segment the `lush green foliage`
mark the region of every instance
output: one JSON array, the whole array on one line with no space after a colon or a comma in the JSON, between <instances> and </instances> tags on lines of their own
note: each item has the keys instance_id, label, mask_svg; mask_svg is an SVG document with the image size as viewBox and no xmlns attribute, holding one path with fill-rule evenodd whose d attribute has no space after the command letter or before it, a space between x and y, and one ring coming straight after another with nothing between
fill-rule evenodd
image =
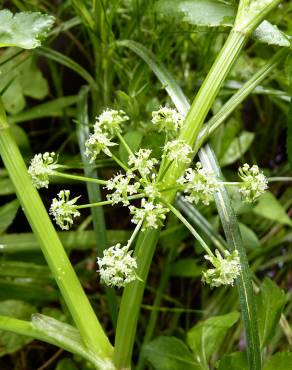
<instances>
[{"instance_id":1,"label":"lush green foliage","mask_svg":"<svg viewBox=\"0 0 292 370\"><path fill-rule=\"evenodd\" d=\"M291 226L292 110L291 100L292 64L290 49L292 4L288 1L266 0L241 0L237 17L238 0L191 1L137 0L109 0L55 2L4 0L4 10L0 10L0 152L3 162L0 172L0 337L0 369L130 369L185 370L292 369L291 354L292 333L291 322ZM161 204L169 210L166 223L163 215L154 229L141 230L139 218L134 232L128 210L120 205L111 207L104 188L106 181L131 162L131 155L141 148L152 149L153 165L162 159L157 178L162 179ZM178 137L192 147L204 168L220 179L214 203L205 198L205 204L189 204L187 191L176 198L176 179L184 174L185 164L171 162L163 150L166 135L151 124L151 113L166 105L174 108L186 118ZM130 248L138 235L134 256L139 266L124 290L104 286L100 280L96 258L102 259L104 250L119 243ZM95 118L108 108L125 111L123 130L110 136L118 145L110 147L110 156L104 149L92 162L85 149L90 133L95 130ZM204 256L207 250L234 251L240 268L236 273L236 287L211 288L202 282L202 272L210 268L211 258ZM258 164L269 179L269 189L254 202L243 203L237 188L237 168L245 163ZM58 162L49 175L49 189L34 190L26 170L35 153L56 152ZM52 201L62 189L70 189L70 212L76 216L71 231L55 231L47 215ZM143 190L133 197L132 213L136 212ZM65 215L59 224L70 227ZM260 11L252 11L255 3L259 3ZM139 169L131 180L138 181ZM134 261L128 257L128 269ZM92 208L89 204L105 206Z\"/></svg>"}]
</instances>

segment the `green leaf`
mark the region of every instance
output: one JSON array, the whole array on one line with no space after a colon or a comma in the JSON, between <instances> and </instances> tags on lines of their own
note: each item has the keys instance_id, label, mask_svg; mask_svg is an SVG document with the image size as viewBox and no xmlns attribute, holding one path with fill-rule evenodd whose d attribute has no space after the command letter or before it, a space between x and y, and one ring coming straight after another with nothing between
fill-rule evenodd
<instances>
[{"instance_id":1,"label":"green leaf","mask_svg":"<svg viewBox=\"0 0 292 370\"><path fill-rule=\"evenodd\" d=\"M27 49L35 48L41 45L41 41L47 36L47 32L50 30L54 23L54 17L36 12L26 12L16 13L14 16L10 10L5 9L0 11L0 47L15 46Z\"/></svg>"},{"instance_id":2,"label":"green leaf","mask_svg":"<svg viewBox=\"0 0 292 370\"><path fill-rule=\"evenodd\" d=\"M10 195L15 193L15 190L13 185L10 179L11 178L5 177L1 177L0 180L0 196L6 195Z\"/></svg>"},{"instance_id":3,"label":"green leaf","mask_svg":"<svg viewBox=\"0 0 292 370\"><path fill-rule=\"evenodd\" d=\"M239 227L243 241L244 246L247 250L251 250L260 247L260 242L257 236L254 231L245 225L246 224L239 223Z\"/></svg>"},{"instance_id":4,"label":"green leaf","mask_svg":"<svg viewBox=\"0 0 292 370\"><path fill-rule=\"evenodd\" d=\"M39 100L43 99L48 95L49 91L48 82L43 76L41 72L37 67L35 59L30 58L23 64L21 69L20 69L18 78L20 82L22 89L24 95L35 99L39 99Z\"/></svg>"},{"instance_id":5,"label":"green leaf","mask_svg":"<svg viewBox=\"0 0 292 370\"><path fill-rule=\"evenodd\" d=\"M257 29L253 32L253 36L257 41L261 42L269 44L267 45L272 45L284 47L290 47L291 44L289 38L284 33L279 30L277 26L273 25L269 22L265 20L257 27Z\"/></svg>"},{"instance_id":6,"label":"green leaf","mask_svg":"<svg viewBox=\"0 0 292 370\"><path fill-rule=\"evenodd\" d=\"M78 370L77 366L75 364L71 359L67 358L63 358L63 359L59 361L55 370Z\"/></svg>"},{"instance_id":7,"label":"green leaf","mask_svg":"<svg viewBox=\"0 0 292 370\"><path fill-rule=\"evenodd\" d=\"M2 96L3 103L6 111L10 114L16 114L20 112L25 108L26 102L24 96L22 87L18 79L14 79L7 89L5 91Z\"/></svg>"},{"instance_id":8,"label":"green leaf","mask_svg":"<svg viewBox=\"0 0 292 370\"><path fill-rule=\"evenodd\" d=\"M143 134L141 132L137 131L128 131L123 137L126 142L131 150L133 151L131 152L136 152L140 147L143 138ZM121 160L125 163L127 163L129 155L122 143L119 146L119 155Z\"/></svg>"},{"instance_id":9,"label":"green leaf","mask_svg":"<svg viewBox=\"0 0 292 370\"><path fill-rule=\"evenodd\" d=\"M247 362L246 353L244 352L236 352L229 355L226 355L221 359L216 367L216 369L221 370L250 370Z\"/></svg>"},{"instance_id":10,"label":"green leaf","mask_svg":"<svg viewBox=\"0 0 292 370\"><path fill-rule=\"evenodd\" d=\"M278 352L270 358L263 368L263 370L288 370L292 369L292 352Z\"/></svg>"},{"instance_id":11,"label":"green leaf","mask_svg":"<svg viewBox=\"0 0 292 370\"><path fill-rule=\"evenodd\" d=\"M8 117L9 123L20 123L36 119L47 117L58 117L64 115L64 109L78 102L78 98L77 94L72 96L67 96L52 100L46 103L40 104L24 111L16 115Z\"/></svg>"},{"instance_id":12,"label":"green leaf","mask_svg":"<svg viewBox=\"0 0 292 370\"><path fill-rule=\"evenodd\" d=\"M270 279L266 278L262 284L260 292L257 296L256 299L258 315L258 321L261 346L264 347L268 344L274 335L283 309L286 301L285 293L272 281Z\"/></svg>"},{"instance_id":13,"label":"green leaf","mask_svg":"<svg viewBox=\"0 0 292 370\"><path fill-rule=\"evenodd\" d=\"M19 203L17 199L14 200L0 207L0 233L2 233L10 226L13 221L15 217L19 207Z\"/></svg>"},{"instance_id":14,"label":"green leaf","mask_svg":"<svg viewBox=\"0 0 292 370\"><path fill-rule=\"evenodd\" d=\"M200 267L195 259L187 258L185 259L181 259L177 261L171 265L171 275L174 276L180 277L193 278L200 277L202 273L202 268Z\"/></svg>"},{"instance_id":15,"label":"green leaf","mask_svg":"<svg viewBox=\"0 0 292 370\"><path fill-rule=\"evenodd\" d=\"M147 344L143 347L142 352L143 357L147 359L151 364L155 370L204 370L194 359L192 354L184 343L180 340L174 337L168 337L159 337Z\"/></svg>"},{"instance_id":16,"label":"green leaf","mask_svg":"<svg viewBox=\"0 0 292 370\"><path fill-rule=\"evenodd\" d=\"M226 166L231 164L237 161L249 148L253 141L255 136L254 133L253 133L246 131L242 131L237 138L234 139L224 154L219 161L221 166Z\"/></svg>"},{"instance_id":17,"label":"green leaf","mask_svg":"<svg viewBox=\"0 0 292 370\"><path fill-rule=\"evenodd\" d=\"M225 4L216 0L159 0L155 6L155 11L160 14L168 18L175 18L177 21L186 23L197 26L210 27L232 27L235 19L236 11L234 7L230 4ZM285 47L290 47L291 44L288 36L279 30L276 26L265 20L264 20L252 34L252 37L258 41L270 45Z\"/></svg>"},{"instance_id":18,"label":"green leaf","mask_svg":"<svg viewBox=\"0 0 292 370\"><path fill-rule=\"evenodd\" d=\"M31 315L36 312L36 308L28 303L18 300L8 300L0 302L0 315L3 315L20 319L30 319ZM15 352L33 340L32 338L20 336L13 333L0 331L0 355L1 357L7 354L10 354Z\"/></svg>"},{"instance_id":19,"label":"green leaf","mask_svg":"<svg viewBox=\"0 0 292 370\"><path fill-rule=\"evenodd\" d=\"M173 17L193 25L213 27L224 26L232 27L235 15L235 11L234 8L226 4L221 3L216 0L159 0L155 6L155 11L169 18Z\"/></svg>"},{"instance_id":20,"label":"green leaf","mask_svg":"<svg viewBox=\"0 0 292 370\"><path fill-rule=\"evenodd\" d=\"M290 168L292 168L292 101L291 99L290 107L288 112L287 123L287 151L288 161L290 165ZM292 69L290 78L292 79ZM291 63L291 67L292 67L292 63L290 62ZM292 88L292 83L291 86Z\"/></svg>"},{"instance_id":21,"label":"green leaf","mask_svg":"<svg viewBox=\"0 0 292 370\"><path fill-rule=\"evenodd\" d=\"M266 192L259 198L258 203L254 208L253 211L256 214L260 216L281 224L292 226L292 223L289 217L286 213L282 205L281 204L272 193L268 192Z\"/></svg>"},{"instance_id":22,"label":"green leaf","mask_svg":"<svg viewBox=\"0 0 292 370\"><path fill-rule=\"evenodd\" d=\"M238 320L240 316L239 312L234 311L225 315L217 316L212 317L206 320L200 322L193 327L187 334L187 342L194 354L198 362L202 364L204 368L208 368L208 364L211 357L220 347L223 341L228 329L234 325Z\"/></svg>"}]
</instances>

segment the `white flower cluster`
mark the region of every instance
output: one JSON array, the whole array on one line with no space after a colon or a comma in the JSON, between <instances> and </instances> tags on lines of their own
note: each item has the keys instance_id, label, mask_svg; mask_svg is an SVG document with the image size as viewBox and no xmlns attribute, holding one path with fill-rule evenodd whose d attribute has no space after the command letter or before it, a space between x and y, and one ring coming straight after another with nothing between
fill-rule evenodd
<instances>
[{"instance_id":1,"label":"white flower cluster","mask_svg":"<svg viewBox=\"0 0 292 370\"><path fill-rule=\"evenodd\" d=\"M135 177L131 172L126 174L118 174L109 180L107 182L105 188L110 191L115 191L112 193L107 195L107 199L111 201L113 205L114 204L122 203L123 205L128 206L129 202L128 196L132 195L137 194L137 192L140 187L140 182L132 182Z\"/></svg>"},{"instance_id":2,"label":"white flower cluster","mask_svg":"<svg viewBox=\"0 0 292 370\"><path fill-rule=\"evenodd\" d=\"M52 175L53 171L60 167L57 163L54 152L49 153L48 151L43 154L36 154L32 159L29 166L28 171L29 175L31 176L32 182L35 188L39 189L45 187L43 188L48 188L49 182L49 176Z\"/></svg>"},{"instance_id":3,"label":"white flower cluster","mask_svg":"<svg viewBox=\"0 0 292 370\"><path fill-rule=\"evenodd\" d=\"M148 228L156 229L161 226L162 226L164 221L166 217L166 214L169 210L158 203L156 204L151 201L147 201L143 198L141 202L141 209L134 206L129 206L130 211L133 216L132 221L134 224L138 224L142 221L144 222L142 231Z\"/></svg>"},{"instance_id":4,"label":"white flower cluster","mask_svg":"<svg viewBox=\"0 0 292 370\"><path fill-rule=\"evenodd\" d=\"M122 132L122 128L121 127L123 123L129 120L129 118L124 111L120 110L118 110L106 109L100 116L96 117L96 120L94 128L95 132L97 131L101 131L106 132L112 137L117 135L117 134Z\"/></svg>"},{"instance_id":5,"label":"white flower cluster","mask_svg":"<svg viewBox=\"0 0 292 370\"><path fill-rule=\"evenodd\" d=\"M112 142L113 137L122 132L121 125L130 118L121 110L112 110L106 109L100 116L96 117L96 121L94 127L94 132L90 135L88 139L85 143L85 155L89 157L92 163L100 153L100 152L104 152L107 156L112 156L111 152L109 148L118 144Z\"/></svg>"},{"instance_id":6,"label":"white flower cluster","mask_svg":"<svg viewBox=\"0 0 292 370\"><path fill-rule=\"evenodd\" d=\"M69 201L70 194L70 190L61 190L58 194L58 199L54 198L51 205L49 213L53 215L54 219L61 229L65 230L69 230L73 223L73 218L80 216L80 212L77 209L77 205L75 204L79 198L79 197L74 198Z\"/></svg>"},{"instance_id":7,"label":"white flower cluster","mask_svg":"<svg viewBox=\"0 0 292 370\"><path fill-rule=\"evenodd\" d=\"M107 155L111 157L112 156L111 152L109 148L110 147L117 145L117 144L111 141L107 134L102 132L103 131L95 131L94 133L90 135L88 139L85 143L85 155L90 158L90 162L93 162L101 152L103 152Z\"/></svg>"},{"instance_id":8,"label":"white flower cluster","mask_svg":"<svg viewBox=\"0 0 292 370\"><path fill-rule=\"evenodd\" d=\"M184 198L191 203L197 204L201 202L205 205L209 205L210 202L213 201L213 195L218 189L219 184L214 174L211 172L203 168L199 161L196 165L195 169L189 168L186 170L184 176L177 180L177 181L183 188L184 193L189 194Z\"/></svg>"},{"instance_id":9,"label":"white flower cluster","mask_svg":"<svg viewBox=\"0 0 292 370\"><path fill-rule=\"evenodd\" d=\"M180 140L173 140L167 142L164 147L164 152L163 156L165 156L171 161L175 161L173 162L177 165L180 163L189 164L191 161L192 150L191 146L185 143L184 141Z\"/></svg>"},{"instance_id":10,"label":"white flower cluster","mask_svg":"<svg viewBox=\"0 0 292 370\"><path fill-rule=\"evenodd\" d=\"M236 250L231 253L225 249L224 254L224 258L217 249L215 252L216 256L212 256L206 255L205 258L211 262L214 268L208 270L203 272L202 280L207 283L214 287L217 287L221 285L229 285L233 286L235 279L239 276L241 268L239 256L237 250Z\"/></svg>"},{"instance_id":11,"label":"white flower cluster","mask_svg":"<svg viewBox=\"0 0 292 370\"><path fill-rule=\"evenodd\" d=\"M103 251L103 258L97 258L99 268L98 272L100 273L101 281L105 283L106 285L111 286L123 287L127 284L137 279L136 271L137 267L137 263L135 258L131 256L132 251L128 251L128 246L121 247L121 244L118 244Z\"/></svg>"},{"instance_id":12,"label":"white flower cluster","mask_svg":"<svg viewBox=\"0 0 292 370\"><path fill-rule=\"evenodd\" d=\"M239 191L241 194L243 199L247 202L252 202L256 200L259 196L263 194L268 187L268 180L262 172L257 165L249 166L248 164L244 164L243 166L239 168L238 174L242 181Z\"/></svg>"},{"instance_id":13,"label":"white flower cluster","mask_svg":"<svg viewBox=\"0 0 292 370\"><path fill-rule=\"evenodd\" d=\"M152 114L152 121L153 125L158 127L158 131L161 132L165 132L171 137L177 136L178 131L182 127L184 120L183 116L174 109L168 108L170 107L164 106L166 107L160 107L158 111L153 111Z\"/></svg>"},{"instance_id":14,"label":"white flower cluster","mask_svg":"<svg viewBox=\"0 0 292 370\"><path fill-rule=\"evenodd\" d=\"M157 159L153 158L150 158L152 151L151 149L144 149L140 148L138 152L129 156L128 163L131 169L131 171L139 171L142 177L146 177L151 173L154 168L154 166L158 163Z\"/></svg>"}]
</instances>

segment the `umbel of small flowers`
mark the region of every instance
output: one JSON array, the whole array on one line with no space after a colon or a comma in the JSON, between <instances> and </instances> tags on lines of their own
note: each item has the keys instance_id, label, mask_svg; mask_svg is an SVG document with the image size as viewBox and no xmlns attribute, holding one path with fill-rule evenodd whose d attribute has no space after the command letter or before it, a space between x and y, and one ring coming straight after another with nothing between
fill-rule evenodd
<instances>
[{"instance_id":1,"label":"umbel of small flowers","mask_svg":"<svg viewBox=\"0 0 292 370\"><path fill-rule=\"evenodd\" d=\"M158 128L158 132L165 132L170 138L175 137L177 136L178 132L182 126L184 121L184 117L179 113L178 113L176 109L173 109L166 106L165 107L161 106L158 111L153 111L152 114L152 121L151 121L154 126Z\"/></svg>"},{"instance_id":2,"label":"umbel of small flowers","mask_svg":"<svg viewBox=\"0 0 292 370\"><path fill-rule=\"evenodd\" d=\"M245 164L239 168L238 174L242 181L240 185L239 191L241 194L243 199L247 202L252 202L256 200L259 196L263 194L268 187L268 180L256 164L252 166Z\"/></svg>"},{"instance_id":3,"label":"umbel of small flowers","mask_svg":"<svg viewBox=\"0 0 292 370\"><path fill-rule=\"evenodd\" d=\"M57 196L59 198L54 198L51 205L49 213L53 216L55 221L60 228L64 230L69 230L73 223L73 218L80 216L80 212L77 209L76 201L80 198L76 197L70 200L70 190L61 190Z\"/></svg>"},{"instance_id":4,"label":"umbel of small flowers","mask_svg":"<svg viewBox=\"0 0 292 370\"><path fill-rule=\"evenodd\" d=\"M103 251L103 257L98 257L97 261L99 268L97 271L100 273L100 277L102 282L109 286L115 286L119 288L123 287L129 283L139 278L136 272L137 267L137 263L136 258L132 256L132 251L129 250L134 240L142 225L142 221L137 224L133 233L126 246L122 246L119 243Z\"/></svg>"},{"instance_id":5,"label":"umbel of small flowers","mask_svg":"<svg viewBox=\"0 0 292 370\"><path fill-rule=\"evenodd\" d=\"M213 172L211 172L202 167L201 163L197 162L195 169L190 168L186 169L184 176L183 176L177 180L177 183L181 185L184 193L187 194L185 197L188 202L197 204L201 202L205 205L209 205L213 198L214 193L218 191L219 184Z\"/></svg>"},{"instance_id":6,"label":"umbel of small flowers","mask_svg":"<svg viewBox=\"0 0 292 370\"><path fill-rule=\"evenodd\" d=\"M32 159L28 168L28 172L31 177L33 185L38 189L43 188L43 187L48 188L49 182L49 176L53 174L54 170L60 167L57 163L57 158L56 160L54 151L50 153L46 152L43 154L36 154Z\"/></svg>"},{"instance_id":7,"label":"umbel of small flowers","mask_svg":"<svg viewBox=\"0 0 292 370\"><path fill-rule=\"evenodd\" d=\"M137 262L135 258L131 256L132 252L133 251L129 251L128 245L122 247L119 243L107 249L103 253L103 257L97 259L97 261L99 268L97 271L100 275L101 281L105 284L109 286L115 286L119 288L123 287L129 283L137 279L136 268L137 270Z\"/></svg>"},{"instance_id":8,"label":"umbel of small flowers","mask_svg":"<svg viewBox=\"0 0 292 370\"><path fill-rule=\"evenodd\" d=\"M96 117L96 121L94 127L94 132L90 135L88 139L85 143L85 155L89 157L92 163L102 151L104 153L111 158L112 154L109 148L116 145L118 145L111 140L122 132L122 126L129 118L124 111L120 110L119 111L107 109L100 116Z\"/></svg>"},{"instance_id":9,"label":"umbel of small flowers","mask_svg":"<svg viewBox=\"0 0 292 370\"><path fill-rule=\"evenodd\" d=\"M230 252L224 249L224 257L217 249L215 252L216 256L214 255L205 255L205 259L209 260L214 267L203 272L202 280L207 283L212 287L217 287L223 285L229 285L233 286L235 279L239 276L241 268L239 256L237 250Z\"/></svg>"}]
</instances>

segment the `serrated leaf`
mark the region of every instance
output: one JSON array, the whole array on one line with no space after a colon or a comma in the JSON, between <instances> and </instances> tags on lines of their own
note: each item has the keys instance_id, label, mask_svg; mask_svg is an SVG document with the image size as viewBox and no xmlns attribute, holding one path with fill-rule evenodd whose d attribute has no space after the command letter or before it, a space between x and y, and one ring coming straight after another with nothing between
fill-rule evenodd
<instances>
[{"instance_id":1,"label":"serrated leaf","mask_svg":"<svg viewBox=\"0 0 292 370\"><path fill-rule=\"evenodd\" d=\"M231 164L237 161L249 148L253 141L255 136L254 133L246 131L242 131L239 135L238 137L237 137L233 140L224 154L221 158L219 162L221 166L226 166Z\"/></svg>"},{"instance_id":2,"label":"serrated leaf","mask_svg":"<svg viewBox=\"0 0 292 370\"><path fill-rule=\"evenodd\" d=\"M159 14L161 14L167 17L174 17L193 25L212 27L225 26L232 27L235 15L235 11L233 7L219 2L215 0L159 0L155 6L155 11Z\"/></svg>"},{"instance_id":3,"label":"serrated leaf","mask_svg":"<svg viewBox=\"0 0 292 370\"><path fill-rule=\"evenodd\" d=\"M22 12L14 14L9 10L5 9L0 11L0 47L15 46L27 49L32 49L41 45L41 41L47 36L47 32L50 30L54 23L54 17L36 12Z\"/></svg>"},{"instance_id":4,"label":"serrated leaf","mask_svg":"<svg viewBox=\"0 0 292 370\"><path fill-rule=\"evenodd\" d=\"M202 364L204 368L208 368L208 364L211 357L220 347L223 341L228 329L234 325L238 320L240 316L238 312L234 311L225 315L217 316L212 317L197 324L187 333L187 342L194 354L197 361Z\"/></svg>"},{"instance_id":5,"label":"serrated leaf","mask_svg":"<svg viewBox=\"0 0 292 370\"><path fill-rule=\"evenodd\" d=\"M264 347L269 343L275 333L276 328L278 324L283 308L286 302L286 298L284 292L270 279L266 278L262 284L260 293L257 295L256 300L258 316L258 323L260 338L261 346Z\"/></svg>"},{"instance_id":6,"label":"serrated leaf","mask_svg":"<svg viewBox=\"0 0 292 370\"><path fill-rule=\"evenodd\" d=\"M263 43L267 43L268 45L272 45L284 47L290 47L291 44L290 41L286 35L278 29L278 27L265 20L257 27L257 28L253 33L253 38L254 38L258 41Z\"/></svg>"},{"instance_id":7,"label":"serrated leaf","mask_svg":"<svg viewBox=\"0 0 292 370\"><path fill-rule=\"evenodd\" d=\"M254 207L253 212L258 215L262 217L264 217L273 221L282 224L292 226L292 222L291 220L285 211L285 210L281 204L273 194L269 192L266 192L260 197L256 206Z\"/></svg>"},{"instance_id":8,"label":"serrated leaf","mask_svg":"<svg viewBox=\"0 0 292 370\"><path fill-rule=\"evenodd\" d=\"M149 361L155 370L204 370L195 360L192 354L185 344L180 340L174 337L168 337L159 337L147 344L143 347L142 352L143 357Z\"/></svg>"},{"instance_id":9,"label":"serrated leaf","mask_svg":"<svg viewBox=\"0 0 292 370\"><path fill-rule=\"evenodd\" d=\"M270 358L263 368L263 370L288 370L292 369L292 352L278 352Z\"/></svg>"},{"instance_id":10,"label":"serrated leaf","mask_svg":"<svg viewBox=\"0 0 292 370\"><path fill-rule=\"evenodd\" d=\"M247 362L246 353L244 352L237 352L226 355L225 355L218 363L216 367L217 370L249 370L249 367Z\"/></svg>"}]
</instances>

